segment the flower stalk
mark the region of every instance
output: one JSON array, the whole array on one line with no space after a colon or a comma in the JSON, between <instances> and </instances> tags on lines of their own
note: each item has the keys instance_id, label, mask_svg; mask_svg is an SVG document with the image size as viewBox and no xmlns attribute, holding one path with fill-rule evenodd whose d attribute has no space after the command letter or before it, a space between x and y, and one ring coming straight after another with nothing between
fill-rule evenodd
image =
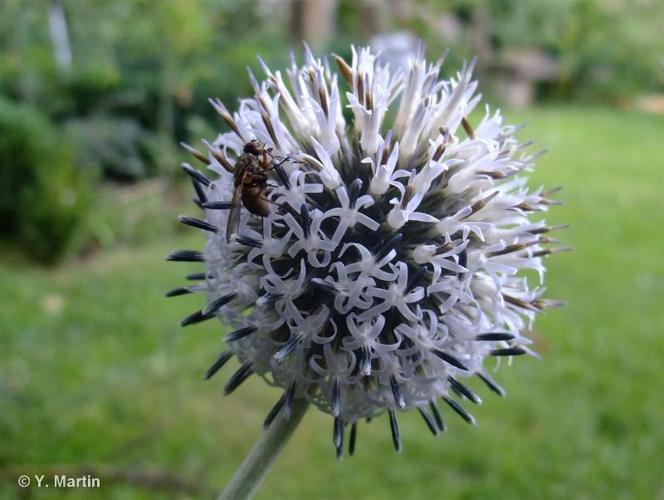
<instances>
[{"instance_id":1,"label":"flower stalk","mask_svg":"<svg viewBox=\"0 0 664 500\"><path fill-rule=\"evenodd\" d=\"M251 498L271 468L276 459L298 426L310 404L304 399L293 399L290 416L280 415L266 428L238 470L219 496L219 500L242 500Z\"/></svg>"}]
</instances>

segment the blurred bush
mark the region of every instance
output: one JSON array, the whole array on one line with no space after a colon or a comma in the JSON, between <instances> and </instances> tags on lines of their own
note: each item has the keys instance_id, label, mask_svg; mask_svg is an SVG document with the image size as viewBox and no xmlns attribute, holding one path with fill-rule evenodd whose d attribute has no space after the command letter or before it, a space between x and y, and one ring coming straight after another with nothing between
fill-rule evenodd
<instances>
[{"instance_id":1,"label":"blurred bush","mask_svg":"<svg viewBox=\"0 0 664 500\"><path fill-rule=\"evenodd\" d=\"M413 30L426 41L433 54L439 53L446 47L450 47L450 66L457 66L459 58L468 58L474 54L480 55L479 70L488 69L483 75L483 82L490 85L496 74L489 70L501 66L505 55L527 51L540 53L555 62L558 68L555 78L538 85L536 97L542 99L623 104L639 95L664 91L664 49L660 35L664 13L664 2L653 0L492 0L421 0L417 2L399 2L407 6L397 20L399 28ZM356 10L346 8L346 18L355 16ZM340 0L345 5L353 0Z\"/></svg>"},{"instance_id":2,"label":"blurred bush","mask_svg":"<svg viewBox=\"0 0 664 500\"><path fill-rule=\"evenodd\" d=\"M16 240L28 254L46 263L56 262L64 255L84 223L90 204L90 180L85 173L74 168L72 161L72 152L69 144L59 132L38 111L0 99L0 198L0 231L3 236Z\"/></svg>"},{"instance_id":3,"label":"blurred bush","mask_svg":"<svg viewBox=\"0 0 664 500\"><path fill-rule=\"evenodd\" d=\"M79 118L68 121L65 126L66 133L75 147L75 164L81 168L90 169L106 178L124 182L133 181L154 175L159 171L161 145L157 136L143 127L136 121L130 118L101 115L96 115L86 118Z\"/></svg>"},{"instance_id":4,"label":"blurred bush","mask_svg":"<svg viewBox=\"0 0 664 500\"><path fill-rule=\"evenodd\" d=\"M489 3L491 20L491 38L498 48L539 48L552 56L560 63L561 71L558 79L540 94L550 97L615 102L646 92L664 89L664 49L659 35L664 19L664 3L653 0L559 0L552 2L540 0L497 0Z\"/></svg>"}]
</instances>

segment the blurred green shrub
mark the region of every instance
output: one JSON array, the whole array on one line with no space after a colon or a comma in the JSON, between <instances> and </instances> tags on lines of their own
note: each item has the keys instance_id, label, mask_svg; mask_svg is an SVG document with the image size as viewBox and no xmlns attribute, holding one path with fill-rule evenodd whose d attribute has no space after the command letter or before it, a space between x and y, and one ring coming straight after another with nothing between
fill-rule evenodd
<instances>
[{"instance_id":1,"label":"blurred green shrub","mask_svg":"<svg viewBox=\"0 0 664 500\"><path fill-rule=\"evenodd\" d=\"M664 3L650 0L625 0L608 2L601 0L562 0L551 2L540 0L498 0L489 3L493 41L501 48L539 48L553 55L561 66L561 74L552 91L553 96L613 102L649 91L664 90L663 55L660 32L664 15Z\"/></svg>"},{"instance_id":2,"label":"blurred green shrub","mask_svg":"<svg viewBox=\"0 0 664 500\"><path fill-rule=\"evenodd\" d=\"M0 98L0 234L12 241L19 243L29 255L45 263L53 263L63 257L83 225L91 199L89 178L73 166L70 146L49 122L37 111Z\"/></svg>"},{"instance_id":3,"label":"blurred green shrub","mask_svg":"<svg viewBox=\"0 0 664 500\"><path fill-rule=\"evenodd\" d=\"M66 123L65 130L75 148L75 164L80 168L93 171L103 177L125 182L132 182L158 173L160 164L166 163L161 154L161 150L164 146L155 134L142 127L138 122L130 118L99 115L94 115L90 117L74 119Z\"/></svg>"},{"instance_id":4,"label":"blurred green shrub","mask_svg":"<svg viewBox=\"0 0 664 500\"><path fill-rule=\"evenodd\" d=\"M485 40L498 58L503 51L535 50L551 56L559 65L559 74L556 80L540 86L538 97L616 103L650 92L664 92L664 53L660 35L664 11L664 2L652 0L492 0L420 0L432 13L453 15L461 29L452 46L451 57L457 57L456 52L471 54L477 51L477 40ZM419 33L434 51L443 48L439 38L445 38L446 33L429 20L418 24ZM450 61L452 67L458 61Z\"/></svg>"},{"instance_id":5,"label":"blurred green shrub","mask_svg":"<svg viewBox=\"0 0 664 500\"><path fill-rule=\"evenodd\" d=\"M110 96L116 95L121 90L121 76L117 68L109 65L97 64L87 64L83 66L74 68L74 72L62 81L62 94L68 98L69 104L65 113L70 116L79 116L93 113L105 105Z\"/></svg>"}]
</instances>

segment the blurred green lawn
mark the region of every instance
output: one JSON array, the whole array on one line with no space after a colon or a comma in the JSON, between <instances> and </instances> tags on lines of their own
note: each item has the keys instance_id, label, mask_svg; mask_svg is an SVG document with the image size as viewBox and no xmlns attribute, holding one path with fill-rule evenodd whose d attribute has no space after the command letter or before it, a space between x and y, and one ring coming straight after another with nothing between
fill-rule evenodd
<instances>
[{"instance_id":1,"label":"blurred green lawn","mask_svg":"<svg viewBox=\"0 0 664 500\"><path fill-rule=\"evenodd\" d=\"M567 307L549 311L537 322L535 336L543 361L521 357L512 367L503 366L495 376L508 391L508 397L500 399L473 382L486 404L472 409L480 424L474 429L446 411L450 431L439 439L432 437L415 411L400 415L404 452L394 454L385 416L359 427L356 457L335 461L330 417L311 410L259 493L258 498L466 499L493 498L663 498L664 402L661 392L664 352L663 150L664 126L660 117L617 111L549 107L507 116L512 121L527 118L529 125L519 134L550 150L540 161L533 183L566 187L559 196L566 205L552 212L548 222L573 224L558 236L576 252L556 256L549 261L548 296L567 300ZM0 471L0 498L19 497L15 476L22 471L38 473L57 467L81 468L100 465L139 471L169 471L201 485L204 492L214 491L228 480L259 434L263 418L280 394L254 377L229 398L221 398L222 381L234 370L232 365L206 384L201 376L222 348L220 327L214 321L180 330L177 320L201 306L201 296L165 299L162 292L181 283L183 275L196 269L196 265L166 263L163 258L171 249L200 247L203 239L193 232L133 249L115 249L83 262L73 261L53 271L33 267L11 253L0 260ZM103 475L101 490L30 490L34 498L152 498L172 495L106 481Z\"/></svg>"}]
</instances>

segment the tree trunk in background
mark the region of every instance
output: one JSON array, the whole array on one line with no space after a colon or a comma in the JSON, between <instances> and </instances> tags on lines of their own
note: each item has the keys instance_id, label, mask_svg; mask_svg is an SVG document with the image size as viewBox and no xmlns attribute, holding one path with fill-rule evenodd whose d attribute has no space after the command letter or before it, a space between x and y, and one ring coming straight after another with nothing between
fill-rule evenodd
<instances>
[{"instance_id":1,"label":"tree trunk in background","mask_svg":"<svg viewBox=\"0 0 664 500\"><path fill-rule=\"evenodd\" d=\"M367 39L384 32L390 27L391 21L391 3L387 0L361 0L358 6L361 14L362 22L361 29L363 37Z\"/></svg>"},{"instance_id":2,"label":"tree trunk in background","mask_svg":"<svg viewBox=\"0 0 664 500\"><path fill-rule=\"evenodd\" d=\"M478 76L481 77L486 74L487 67L495 57L493 48L490 37L491 22L489 8L484 5L477 5L472 12L472 32L471 30L473 50L478 59L476 69Z\"/></svg>"},{"instance_id":3,"label":"tree trunk in background","mask_svg":"<svg viewBox=\"0 0 664 500\"><path fill-rule=\"evenodd\" d=\"M314 48L320 49L325 47L333 37L335 29L337 0L292 0L292 25L293 35L298 42L305 41Z\"/></svg>"},{"instance_id":4,"label":"tree trunk in background","mask_svg":"<svg viewBox=\"0 0 664 500\"><path fill-rule=\"evenodd\" d=\"M49 0L49 24L55 59L59 73L68 73L71 69L72 63L72 59L67 22L63 6L60 0Z\"/></svg>"}]
</instances>

